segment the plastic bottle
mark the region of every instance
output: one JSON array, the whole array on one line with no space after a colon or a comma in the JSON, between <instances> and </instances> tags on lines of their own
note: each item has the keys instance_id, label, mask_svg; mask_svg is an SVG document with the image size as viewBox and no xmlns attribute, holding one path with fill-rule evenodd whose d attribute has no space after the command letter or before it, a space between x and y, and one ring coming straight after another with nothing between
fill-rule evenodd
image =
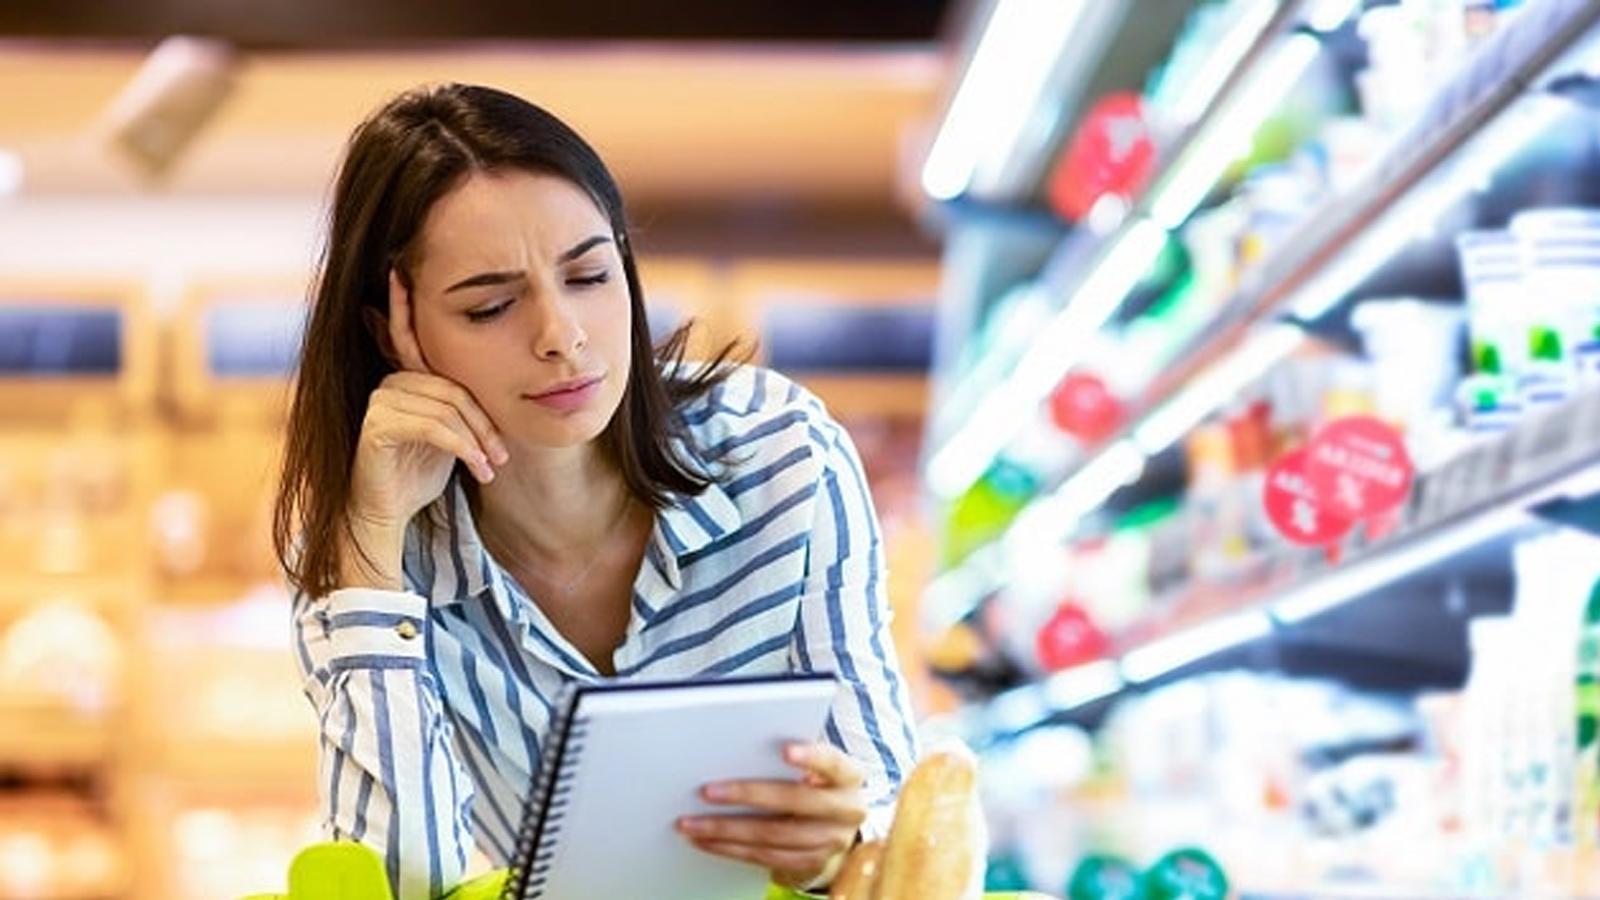
<instances>
[{"instance_id":1,"label":"plastic bottle","mask_svg":"<svg viewBox=\"0 0 1600 900\"><path fill-rule=\"evenodd\" d=\"M1600 581L1590 592L1585 608L1579 637L1575 683L1576 717L1576 758L1574 817L1573 830L1575 840L1579 847L1592 848L1600 845Z\"/></svg>"}]
</instances>

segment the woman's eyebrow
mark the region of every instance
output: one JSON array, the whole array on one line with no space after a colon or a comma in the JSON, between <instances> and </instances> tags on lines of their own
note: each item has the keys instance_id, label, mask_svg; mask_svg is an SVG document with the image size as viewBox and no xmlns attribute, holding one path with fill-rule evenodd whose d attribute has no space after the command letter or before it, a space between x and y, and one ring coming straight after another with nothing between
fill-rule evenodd
<instances>
[{"instance_id":1,"label":"woman's eyebrow","mask_svg":"<svg viewBox=\"0 0 1600 900\"><path fill-rule=\"evenodd\" d=\"M468 288L506 284L526 279L526 273L521 270L487 272L475 275L456 283L445 289L444 294ZM563 264L576 259L596 246L612 242L610 237L602 235L596 235L588 238L564 252L557 259L558 264Z\"/></svg>"},{"instance_id":2,"label":"woman's eyebrow","mask_svg":"<svg viewBox=\"0 0 1600 900\"><path fill-rule=\"evenodd\" d=\"M607 236L601 235L595 235L588 238L561 254L557 259L557 263L566 263L576 259L594 247L606 243L610 243L611 239Z\"/></svg>"},{"instance_id":3,"label":"woman's eyebrow","mask_svg":"<svg viewBox=\"0 0 1600 900\"><path fill-rule=\"evenodd\" d=\"M476 287L506 284L526 279L526 273L520 270L513 271L485 272L467 278L447 288L444 293L449 293L459 290Z\"/></svg>"}]
</instances>

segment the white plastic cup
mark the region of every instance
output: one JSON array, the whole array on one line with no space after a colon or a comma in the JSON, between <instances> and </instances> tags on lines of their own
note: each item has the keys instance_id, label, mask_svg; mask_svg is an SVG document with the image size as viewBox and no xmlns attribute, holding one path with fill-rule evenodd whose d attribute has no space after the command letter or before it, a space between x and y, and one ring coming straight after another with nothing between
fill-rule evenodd
<instances>
[{"instance_id":1,"label":"white plastic cup","mask_svg":"<svg viewBox=\"0 0 1600 900\"><path fill-rule=\"evenodd\" d=\"M1527 359L1528 320L1521 245L1515 236L1505 231L1468 231L1457 236L1456 243L1467 297L1472 366L1475 372L1515 378Z\"/></svg>"},{"instance_id":2,"label":"white plastic cup","mask_svg":"<svg viewBox=\"0 0 1600 900\"><path fill-rule=\"evenodd\" d=\"M1548 364L1553 379L1555 366L1561 365L1570 370L1572 379L1577 380L1582 367L1577 354L1582 345L1600 340L1600 210L1577 208L1551 208L1525 211L1512 218L1510 229L1521 245L1528 307L1531 314L1528 351L1531 363Z\"/></svg>"}]
</instances>

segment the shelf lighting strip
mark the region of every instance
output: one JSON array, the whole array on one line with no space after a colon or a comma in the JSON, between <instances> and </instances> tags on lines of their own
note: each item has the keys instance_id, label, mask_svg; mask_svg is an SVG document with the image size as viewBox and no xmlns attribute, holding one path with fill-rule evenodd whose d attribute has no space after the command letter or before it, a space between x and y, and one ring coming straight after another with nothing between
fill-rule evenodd
<instances>
[{"instance_id":1,"label":"shelf lighting strip","mask_svg":"<svg viewBox=\"0 0 1600 900\"><path fill-rule=\"evenodd\" d=\"M1404 575L1416 572L1491 540L1538 526L1538 520L1527 512L1527 508L1552 499L1590 496L1600 492L1600 466L1588 465L1557 479L1552 485L1511 499L1500 498L1485 512L1475 513L1432 534L1400 539L1395 546L1318 573L1264 601L1260 606L1191 626L1128 651L1118 659L1103 659L1054 674L1037 684L1018 688L1001 695L983 717L991 731L1020 732L1058 715L1096 703L1131 687L1143 686L1208 657L1269 636L1278 628L1291 627L1342 605Z\"/></svg>"},{"instance_id":2,"label":"shelf lighting strip","mask_svg":"<svg viewBox=\"0 0 1600 900\"><path fill-rule=\"evenodd\" d=\"M1289 323L1273 323L1253 331L1238 347L1206 369L1144 419L1133 431L1133 441L1143 453L1154 455L1173 445L1207 417L1288 356L1304 342L1304 332L1299 326Z\"/></svg>"},{"instance_id":3,"label":"shelf lighting strip","mask_svg":"<svg viewBox=\"0 0 1600 900\"><path fill-rule=\"evenodd\" d=\"M1540 134L1545 134L1570 107L1563 99L1535 92L1519 99L1479 134L1465 143L1449 162L1381 214L1331 262L1311 280L1286 304L1291 316L1307 323L1320 317L1338 305L1377 268L1415 240L1430 238L1437 232L1440 217L1467 195L1487 189L1495 172Z\"/></svg>"},{"instance_id":4,"label":"shelf lighting strip","mask_svg":"<svg viewBox=\"0 0 1600 900\"><path fill-rule=\"evenodd\" d=\"M1251 68L1242 87L1199 125L1199 131L1150 193L1150 217L1134 216L1119 229L1085 276L1069 294L1056 317L1029 347L1010 376L990 392L973 417L930 457L925 476L934 495L951 500L982 476L989 465L1033 418L1037 408L1063 376L1079 362L1088 342L1084 339L1104 327L1151 268L1169 237L1169 232L1181 225L1233 160L1245 152L1257 127L1295 84L1322 47L1315 35L1303 32L1290 35L1274 48L1264 64ZM1230 73L1247 54L1253 41L1240 41L1228 68ZM1244 22L1258 38L1262 27L1247 16Z\"/></svg>"},{"instance_id":5,"label":"shelf lighting strip","mask_svg":"<svg viewBox=\"0 0 1600 900\"><path fill-rule=\"evenodd\" d=\"M1240 9L1236 20L1220 37L1207 56L1203 65L1184 84L1182 93L1170 104L1173 111L1181 116L1188 110L1196 111L1196 117L1214 103L1238 65L1271 22L1278 5L1276 0L1256 0Z\"/></svg>"},{"instance_id":6,"label":"shelf lighting strip","mask_svg":"<svg viewBox=\"0 0 1600 900\"><path fill-rule=\"evenodd\" d=\"M1149 193L1150 216L1159 226L1171 230L1180 227L1204 199L1230 164L1248 152L1258 126L1275 109L1321 52L1321 42L1313 33L1299 32L1290 35L1275 48L1265 63L1251 72L1249 78L1238 91L1223 99L1219 112L1205 121L1200 134L1183 150L1181 157Z\"/></svg>"},{"instance_id":7,"label":"shelf lighting strip","mask_svg":"<svg viewBox=\"0 0 1600 900\"><path fill-rule=\"evenodd\" d=\"M978 168L989 158L1005 159L1022 132L1051 72L1088 0L995 0L982 34L924 164L921 178L924 191L935 200L953 200L968 189Z\"/></svg>"}]
</instances>

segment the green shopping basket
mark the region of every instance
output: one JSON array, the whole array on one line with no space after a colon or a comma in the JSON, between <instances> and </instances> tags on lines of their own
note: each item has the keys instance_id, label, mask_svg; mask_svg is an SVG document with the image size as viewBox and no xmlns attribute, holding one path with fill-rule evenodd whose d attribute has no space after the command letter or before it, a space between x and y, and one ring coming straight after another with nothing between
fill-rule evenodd
<instances>
[{"instance_id":1,"label":"green shopping basket","mask_svg":"<svg viewBox=\"0 0 1600 900\"><path fill-rule=\"evenodd\" d=\"M242 900L392 900L381 859L375 851L363 844L347 841L316 844L300 852L290 866L288 894L257 894ZM460 885L447 895L447 900L499 900L507 874L502 869ZM764 900L825 900L825 895L803 893L771 885ZM1012 892L998 892L985 894L985 900L1026 900L1030 897L1049 900L1046 895Z\"/></svg>"}]
</instances>

